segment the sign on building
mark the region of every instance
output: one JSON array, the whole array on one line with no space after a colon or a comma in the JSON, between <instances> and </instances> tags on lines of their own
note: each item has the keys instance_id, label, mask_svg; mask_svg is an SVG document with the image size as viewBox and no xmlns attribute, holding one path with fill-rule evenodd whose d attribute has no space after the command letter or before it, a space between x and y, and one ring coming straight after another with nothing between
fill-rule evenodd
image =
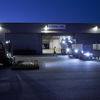
<instances>
[{"instance_id":1,"label":"sign on building","mask_svg":"<svg viewBox=\"0 0 100 100\"><path fill-rule=\"evenodd\" d=\"M48 24L48 28L51 29L66 29L66 25L64 24Z\"/></svg>"}]
</instances>

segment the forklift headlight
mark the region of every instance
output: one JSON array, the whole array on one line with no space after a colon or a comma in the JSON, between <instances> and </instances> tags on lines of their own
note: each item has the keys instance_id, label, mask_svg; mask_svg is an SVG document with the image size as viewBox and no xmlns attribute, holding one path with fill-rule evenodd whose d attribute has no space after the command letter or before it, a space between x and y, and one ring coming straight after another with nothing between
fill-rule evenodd
<instances>
[{"instance_id":1,"label":"forklift headlight","mask_svg":"<svg viewBox=\"0 0 100 100\"><path fill-rule=\"evenodd\" d=\"M74 52L77 53L78 53L78 49L75 49Z\"/></svg>"},{"instance_id":2,"label":"forklift headlight","mask_svg":"<svg viewBox=\"0 0 100 100\"><path fill-rule=\"evenodd\" d=\"M7 52L6 56L9 58L9 54Z\"/></svg>"},{"instance_id":3,"label":"forklift headlight","mask_svg":"<svg viewBox=\"0 0 100 100\"><path fill-rule=\"evenodd\" d=\"M66 43L64 39L62 42L62 44L65 44Z\"/></svg>"},{"instance_id":4,"label":"forklift headlight","mask_svg":"<svg viewBox=\"0 0 100 100\"><path fill-rule=\"evenodd\" d=\"M68 48L65 50L68 52L71 50Z\"/></svg>"},{"instance_id":5,"label":"forklift headlight","mask_svg":"<svg viewBox=\"0 0 100 100\"><path fill-rule=\"evenodd\" d=\"M8 52L6 55L9 56Z\"/></svg>"},{"instance_id":6,"label":"forklift headlight","mask_svg":"<svg viewBox=\"0 0 100 100\"><path fill-rule=\"evenodd\" d=\"M84 53L84 55L88 57L94 55L92 53L86 52L88 53Z\"/></svg>"},{"instance_id":7,"label":"forklift headlight","mask_svg":"<svg viewBox=\"0 0 100 100\"><path fill-rule=\"evenodd\" d=\"M10 43L9 39L7 42L6 40L6 44Z\"/></svg>"},{"instance_id":8,"label":"forklift headlight","mask_svg":"<svg viewBox=\"0 0 100 100\"><path fill-rule=\"evenodd\" d=\"M9 58L12 56L10 55L12 54L8 53L5 55Z\"/></svg>"},{"instance_id":9,"label":"forklift headlight","mask_svg":"<svg viewBox=\"0 0 100 100\"><path fill-rule=\"evenodd\" d=\"M81 53L83 54L84 52L82 49Z\"/></svg>"}]
</instances>

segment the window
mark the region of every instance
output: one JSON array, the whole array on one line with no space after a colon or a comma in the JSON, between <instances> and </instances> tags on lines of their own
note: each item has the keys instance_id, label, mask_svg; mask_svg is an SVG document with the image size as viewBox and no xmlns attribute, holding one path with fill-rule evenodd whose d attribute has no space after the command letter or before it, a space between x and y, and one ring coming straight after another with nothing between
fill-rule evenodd
<instances>
[{"instance_id":1,"label":"window","mask_svg":"<svg viewBox=\"0 0 100 100\"><path fill-rule=\"evenodd\" d=\"M93 44L93 50L100 50L100 44Z\"/></svg>"}]
</instances>

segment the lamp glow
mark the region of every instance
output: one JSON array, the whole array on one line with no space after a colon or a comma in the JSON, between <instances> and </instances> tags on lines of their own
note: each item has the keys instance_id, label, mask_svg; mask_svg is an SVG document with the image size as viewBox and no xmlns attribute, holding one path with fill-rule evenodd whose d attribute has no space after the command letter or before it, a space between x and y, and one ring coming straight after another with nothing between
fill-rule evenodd
<instances>
[{"instance_id":1,"label":"lamp glow","mask_svg":"<svg viewBox=\"0 0 100 100\"><path fill-rule=\"evenodd\" d=\"M47 31L48 29L47 25L46 27L45 25L44 30Z\"/></svg>"},{"instance_id":2,"label":"lamp glow","mask_svg":"<svg viewBox=\"0 0 100 100\"><path fill-rule=\"evenodd\" d=\"M99 30L98 29L98 26L96 26L92 29L95 31Z\"/></svg>"},{"instance_id":3,"label":"lamp glow","mask_svg":"<svg viewBox=\"0 0 100 100\"><path fill-rule=\"evenodd\" d=\"M0 25L0 30L2 30L2 27Z\"/></svg>"}]
</instances>

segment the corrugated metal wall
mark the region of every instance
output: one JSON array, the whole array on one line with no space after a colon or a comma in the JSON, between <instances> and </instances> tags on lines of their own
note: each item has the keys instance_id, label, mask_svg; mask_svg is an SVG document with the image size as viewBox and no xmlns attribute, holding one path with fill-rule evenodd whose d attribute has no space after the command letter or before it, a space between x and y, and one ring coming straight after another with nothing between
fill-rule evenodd
<instances>
[{"instance_id":1,"label":"corrugated metal wall","mask_svg":"<svg viewBox=\"0 0 100 100\"><path fill-rule=\"evenodd\" d=\"M89 34L83 33L85 34L76 34L75 37L78 44L100 44L100 34Z\"/></svg>"},{"instance_id":2,"label":"corrugated metal wall","mask_svg":"<svg viewBox=\"0 0 100 100\"><path fill-rule=\"evenodd\" d=\"M43 53L42 52L42 38L41 34L37 34L27 33L23 34L25 33L19 33L17 34L6 34L6 40L11 40L11 41L13 45L13 50L16 51L34 51L34 53L39 54Z\"/></svg>"}]
</instances>

